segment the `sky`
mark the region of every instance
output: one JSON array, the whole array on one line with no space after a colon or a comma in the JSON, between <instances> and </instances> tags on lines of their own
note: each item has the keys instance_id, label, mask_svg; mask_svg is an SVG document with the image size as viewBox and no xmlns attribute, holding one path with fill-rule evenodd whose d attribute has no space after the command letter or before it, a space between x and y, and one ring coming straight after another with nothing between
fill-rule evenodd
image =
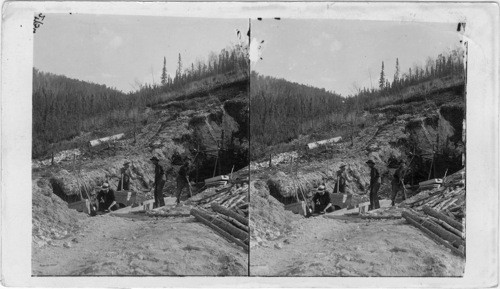
<instances>
[{"instance_id":1,"label":"sky","mask_svg":"<svg viewBox=\"0 0 500 289\"><path fill-rule=\"evenodd\" d=\"M428 56L434 57L441 53L459 46L460 35L456 31L457 24L374 21L338 20L264 19L260 21L252 21L251 31L252 41L263 42L259 52L262 60L252 63L251 69L261 74L278 77L291 81L310 85L337 92L344 96L354 93L354 87L378 87L382 61L384 61L385 75L392 82L395 69L396 58L399 58L400 72L405 72L416 64L424 65Z\"/></svg>"},{"instance_id":2,"label":"sky","mask_svg":"<svg viewBox=\"0 0 500 289\"><path fill-rule=\"evenodd\" d=\"M46 72L65 75L69 77L106 85L127 92L137 89L139 83L159 83L163 64L163 58L166 57L168 73L173 76L177 67L178 53L181 53L184 68L197 59L206 60L211 51L218 53L222 49L238 42L236 29L240 30L245 38L248 30L248 19L173 18L169 17L61 14L47 14L44 23L35 33L34 46L34 67Z\"/></svg>"}]
</instances>

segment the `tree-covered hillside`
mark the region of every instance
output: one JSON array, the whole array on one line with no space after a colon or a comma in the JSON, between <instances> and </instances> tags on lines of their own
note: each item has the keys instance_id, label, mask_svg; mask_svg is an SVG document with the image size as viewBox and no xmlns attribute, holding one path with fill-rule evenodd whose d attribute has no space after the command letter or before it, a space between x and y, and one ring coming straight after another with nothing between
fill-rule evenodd
<instances>
[{"instance_id":1,"label":"tree-covered hillside","mask_svg":"<svg viewBox=\"0 0 500 289\"><path fill-rule=\"evenodd\" d=\"M161 84L139 84L138 90L126 94L122 92L104 85L87 82L33 69L33 137L32 154L34 158L42 156L52 151L64 148L55 148L60 142L69 140L85 132L93 132L127 125L127 123L136 123L140 118L144 108L190 94L199 94L206 90L211 89L229 80L248 76L248 61L246 49L243 45L239 44L221 50L218 54L211 52L205 62L201 61L184 66L181 54L177 54L178 66L174 77L170 77L164 65L161 77ZM166 59L159 59L163 64Z\"/></svg>"}]
</instances>

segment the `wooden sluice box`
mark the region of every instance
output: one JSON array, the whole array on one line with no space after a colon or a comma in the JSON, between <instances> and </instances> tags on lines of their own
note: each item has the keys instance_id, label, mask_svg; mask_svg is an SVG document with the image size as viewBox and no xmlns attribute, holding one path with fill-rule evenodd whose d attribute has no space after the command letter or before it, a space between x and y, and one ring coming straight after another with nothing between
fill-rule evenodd
<instances>
[{"instance_id":1,"label":"wooden sluice box","mask_svg":"<svg viewBox=\"0 0 500 289\"><path fill-rule=\"evenodd\" d=\"M68 204L68 208L77 210L79 212L83 212L89 214L90 214L90 200L86 199L83 200L71 203Z\"/></svg>"},{"instance_id":2,"label":"wooden sluice box","mask_svg":"<svg viewBox=\"0 0 500 289\"><path fill-rule=\"evenodd\" d=\"M306 204L303 200L299 202L286 205L285 206L285 210L291 211L296 214L300 214L301 215L306 216L307 213Z\"/></svg>"},{"instance_id":3,"label":"wooden sluice box","mask_svg":"<svg viewBox=\"0 0 500 289\"><path fill-rule=\"evenodd\" d=\"M118 191L116 192L115 193L115 200L118 206L121 207L125 207L133 205L136 201L137 197L137 193L132 191ZM92 201L88 199L84 199L79 201L71 203L68 204L68 208L76 210L79 212L83 212L89 214L91 213L90 206L92 202Z\"/></svg>"},{"instance_id":4,"label":"wooden sluice box","mask_svg":"<svg viewBox=\"0 0 500 289\"><path fill-rule=\"evenodd\" d=\"M124 207L132 205L136 202L137 196L137 192L131 191L116 191L115 194L115 200L118 205L122 207Z\"/></svg>"}]
</instances>

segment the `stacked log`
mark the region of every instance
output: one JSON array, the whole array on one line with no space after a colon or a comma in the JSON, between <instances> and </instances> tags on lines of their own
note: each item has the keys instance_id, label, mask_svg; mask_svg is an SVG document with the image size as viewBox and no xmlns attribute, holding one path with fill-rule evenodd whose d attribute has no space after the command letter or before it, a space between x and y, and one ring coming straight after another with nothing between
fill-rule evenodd
<instances>
[{"instance_id":1,"label":"stacked log","mask_svg":"<svg viewBox=\"0 0 500 289\"><path fill-rule=\"evenodd\" d=\"M451 251L460 256L465 257L465 243L461 237L450 232L445 229L437 224L429 218L418 216L417 212L411 212L405 211L401 214L408 222L416 227L425 233L431 238L439 244L441 244L450 249Z\"/></svg>"},{"instance_id":2,"label":"stacked log","mask_svg":"<svg viewBox=\"0 0 500 289\"><path fill-rule=\"evenodd\" d=\"M403 202L403 206L409 207L414 209L417 211L422 211L425 206L431 208L459 221L461 221L465 216L465 211L466 191L464 185L464 174L463 170L461 170L447 177L443 182L444 185L439 188L431 189L433 190L424 191Z\"/></svg>"},{"instance_id":3,"label":"stacked log","mask_svg":"<svg viewBox=\"0 0 500 289\"><path fill-rule=\"evenodd\" d=\"M402 215L408 222L418 228L440 244L444 245L455 253L461 256L465 256L465 236L463 233L463 228L461 224L450 218L428 207L426 207L423 211L430 214L428 215L420 215L416 212L411 210L402 212Z\"/></svg>"},{"instance_id":4,"label":"stacked log","mask_svg":"<svg viewBox=\"0 0 500 289\"><path fill-rule=\"evenodd\" d=\"M219 191L212 195L198 201L196 204L201 207L206 209L210 208L212 203L216 203L224 207L229 209L233 209L236 211L240 211L246 215L248 215L248 195L249 189L247 183L243 183L242 185L233 184L233 185L223 188Z\"/></svg>"},{"instance_id":5,"label":"stacked log","mask_svg":"<svg viewBox=\"0 0 500 289\"><path fill-rule=\"evenodd\" d=\"M240 246L247 251L249 250L249 235L248 220L242 216L234 215L232 211L220 209L224 207L216 207L221 213L212 213L199 207L197 208L193 208L190 213L199 221L211 228L229 241L234 243ZM246 220L247 225L243 224Z\"/></svg>"},{"instance_id":6,"label":"stacked log","mask_svg":"<svg viewBox=\"0 0 500 289\"><path fill-rule=\"evenodd\" d=\"M192 209L190 213L199 221L208 226L231 242L235 243L248 251L249 238L248 205L248 198L249 191L248 182L244 181L239 183L232 183L217 190L213 194L195 202L196 207Z\"/></svg>"},{"instance_id":7,"label":"stacked log","mask_svg":"<svg viewBox=\"0 0 500 289\"><path fill-rule=\"evenodd\" d=\"M433 239L449 248L454 252L461 256L465 256L465 226L464 228L466 192L465 187L464 170L460 170L442 180L443 186L428 191L424 191L414 196L402 203L410 211L404 211L402 215L407 221L427 234Z\"/></svg>"}]
</instances>

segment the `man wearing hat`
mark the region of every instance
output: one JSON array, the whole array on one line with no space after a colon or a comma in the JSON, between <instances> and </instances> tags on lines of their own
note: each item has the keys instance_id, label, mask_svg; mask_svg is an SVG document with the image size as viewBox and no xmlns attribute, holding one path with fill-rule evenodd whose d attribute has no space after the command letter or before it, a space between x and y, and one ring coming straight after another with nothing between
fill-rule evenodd
<instances>
[{"instance_id":1,"label":"man wearing hat","mask_svg":"<svg viewBox=\"0 0 500 289\"><path fill-rule=\"evenodd\" d=\"M345 171L346 165L345 163L341 163L340 166L339 170L337 172L337 181L335 185L334 192L335 193L340 193L345 194L346 192L346 180L352 181L351 180L347 175Z\"/></svg>"},{"instance_id":2,"label":"man wearing hat","mask_svg":"<svg viewBox=\"0 0 500 289\"><path fill-rule=\"evenodd\" d=\"M155 202L153 206L154 208L159 207L165 206L165 203L163 197L163 188L165 184L166 180L166 178L163 167L159 164L159 159L155 156L150 159L154 165L155 167L155 173L154 192L154 196Z\"/></svg>"},{"instance_id":3,"label":"man wearing hat","mask_svg":"<svg viewBox=\"0 0 500 289\"><path fill-rule=\"evenodd\" d=\"M365 163L370 167L370 192L369 196L370 200L370 205L369 210L372 210L380 208L380 206L378 198L378 191L380 187L381 183L381 180L380 175L378 171L375 167L375 163L371 160L369 160Z\"/></svg>"},{"instance_id":4,"label":"man wearing hat","mask_svg":"<svg viewBox=\"0 0 500 289\"><path fill-rule=\"evenodd\" d=\"M329 193L327 192L324 184L323 184L318 187L318 188L316 193L313 198L314 209L314 213L321 214L332 211Z\"/></svg>"},{"instance_id":5,"label":"man wearing hat","mask_svg":"<svg viewBox=\"0 0 500 289\"><path fill-rule=\"evenodd\" d=\"M124 190L128 191L129 189L130 191L130 181L131 177L130 162L128 161L126 161L120 171L121 173L120 179L117 190L119 191Z\"/></svg>"},{"instance_id":6,"label":"man wearing hat","mask_svg":"<svg viewBox=\"0 0 500 289\"><path fill-rule=\"evenodd\" d=\"M110 188L108 183L103 183L101 191L97 194L98 210L98 211L102 212L113 211L118 209L115 199L114 191Z\"/></svg>"}]
</instances>

